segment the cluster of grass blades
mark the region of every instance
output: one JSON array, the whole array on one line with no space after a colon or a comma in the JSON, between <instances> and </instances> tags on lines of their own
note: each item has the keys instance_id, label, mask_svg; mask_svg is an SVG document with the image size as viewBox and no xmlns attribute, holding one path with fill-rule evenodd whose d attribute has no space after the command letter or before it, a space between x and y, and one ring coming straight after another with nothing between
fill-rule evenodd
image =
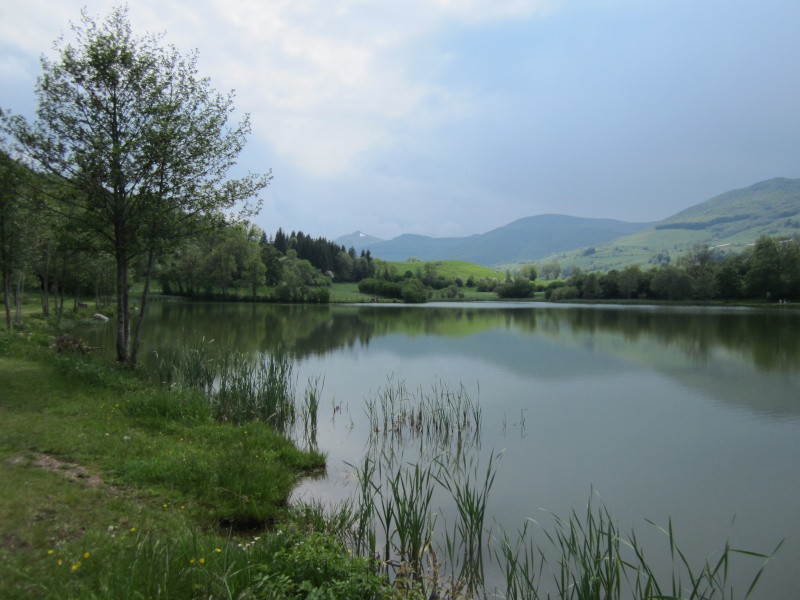
<instances>
[{"instance_id":1,"label":"cluster of grass blades","mask_svg":"<svg viewBox=\"0 0 800 600\"><path fill-rule=\"evenodd\" d=\"M324 380L320 378L309 378L301 403L297 399L295 370L286 352L266 353L242 353L229 348L214 348L213 342L201 339L188 346L174 346L158 356L157 370L162 387L182 386L202 390L208 400L210 413L217 421L239 425L255 421L265 422L283 434L303 442L307 447L316 448L318 414Z\"/></svg>"},{"instance_id":2,"label":"cluster of grass blades","mask_svg":"<svg viewBox=\"0 0 800 600\"><path fill-rule=\"evenodd\" d=\"M504 532L494 555L505 577L506 592L502 597L526 599L556 598L564 600L617 600L625 598L636 600L699 600L747 598L753 593L768 562L774 557L783 541L769 554L733 548L727 540L715 563L706 559L699 568L694 567L677 545L671 520L667 529L647 521L668 537L670 554L673 559L667 584L655 574L652 561L646 558L644 550L633 531L624 534L614 522L604 505L596 506L591 494L584 515L573 510L566 519L553 515L554 524L552 529L541 528L531 520L526 521L514 540ZM729 577L732 570L739 571L744 567L737 558L755 559L761 564L755 571L743 596L736 595ZM533 544L536 529L541 530L549 544L543 549Z\"/></svg>"},{"instance_id":3,"label":"cluster of grass blades","mask_svg":"<svg viewBox=\"0 0 800 600\"><path fill-rule=\"evenodd\" d=\"M442 382L438 382L427 392L421 387L411 391L402 380L395 382L393 377L389 377L387 384L372 397L367 399L365 410L369 420L373 439L379 439L391 446L416 441L429 448L444 449L455 443L460 447L479 446L482 415L480 403L472 399L463 384L453 388Z\"/></svg>"},{"instance_id":4,"label":"cluster of grass blades","mask_svg":"<svg viewBox=\"0 0 800 600\"><path fill-rule=\"evenodd\" d=\"M410 393L403 382L390 384L366 404L372 432L361 463L348 466L355 472L359 485L352 501L338 506L327 518L340 524L339 538L357 554L376 560L376 568L386 576L396 597L467 599L488 597L527 600L550 598L575 600L668 599L701 600L735 598L730 572L737 572L737 586L754 560L759 563L751 580L744 584L744 599L752 595L765 567L778 549L769 554L737 549L726 543L716 560L695 566L677 546L671 523L662 531L668 536L672 569L665 568L663 560L648 560L634 532L622 532L604 506L591 494L584 514L573 510L565 519L552 514L552 525L545 527L530 519L512 534L496 523L487 523L488 506L500 456L491 451L483 464L480 459L480 407L469 399L462 385L455 393L442 384L430 394ZM666 578L655 571L654 564L667 572Z\"/></svg>"}]
</instances>

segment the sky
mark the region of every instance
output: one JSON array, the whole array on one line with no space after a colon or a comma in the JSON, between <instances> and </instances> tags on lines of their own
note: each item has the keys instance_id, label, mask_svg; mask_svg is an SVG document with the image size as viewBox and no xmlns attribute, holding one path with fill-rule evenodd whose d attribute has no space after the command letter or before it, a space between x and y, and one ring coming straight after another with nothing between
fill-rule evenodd
<instances>
[{"instance_id":1,"label":"sky","mask_svg":"<svg viewBox=\"0 0 800 600\"><path fill-rule=\"evenodd\" d=\"M657 221L719 194L775 177L800 177L800 2L794 0L247 0L131 0L128 14L135 34L161 33L183 53L199 51L198 69L218 92L236 91L237 118L248 112L253 130L236 166L237 171L272 172L273 182L261 195L264 207L254 221L271 235L280 227L330 239L358 230L387 240L406 232L445 238L483 233L524 217L551 213L639 222ZM0 2L0 106L33 118L41 55L54 58L53 41L61 35L70 40L70 22L79 22L81 7L102 20L118 3L104 0Z\"/></svg>"}]
</instances>

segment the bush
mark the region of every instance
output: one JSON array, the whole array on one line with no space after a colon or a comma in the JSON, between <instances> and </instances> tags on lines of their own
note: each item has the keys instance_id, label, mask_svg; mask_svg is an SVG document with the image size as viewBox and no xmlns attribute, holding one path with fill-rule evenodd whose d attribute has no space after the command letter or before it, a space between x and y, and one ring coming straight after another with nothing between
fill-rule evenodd
<instances>
[{"instance_id":1,"label":"bush","mask_svg":"<svg viewBox=\"0 0 800 600\"><path fill-rule=\"evenodd\" d=\"M402 298L402 288L404 284L394 282L375 278L366 278L359 282L358 287L360 293L398 299Z\"/></svg>"},{"instance_id":2,"label":"bush","mask_svg":"<svg viewBox=\"0 0 800 600\"><path fill-rule=\"evenodd\" d=\"M499 284L498 278L489 278L483 277L479 279L476 288L478 292L489 292L494 291Z\"/></svg>"},{"instance_id":3,"label":"bush","mask_svg":"<svg viewBox=\"0 0 800 600\"><path fill-rule=\"evenodd\" d=\"M256 590L262 597L348 599L372 599L388 596L385 578L377 574L371 561L365 558L355 557L343 548L333 538L316 533L287 540L287 544L273 555L273 560L264 566Z\"/></svg>"},{"instance_id":4,"label":"bush","mask_svg":"<svg viewBox=\"0 0 800 600\"><path fill-rule=\"evenodd\" d=\"M556 301L570 300L578 298L579 294L579 289L575 286L564 286L552 290L550 298L552 301Z\"/></svg>"},{"instance_id":5,"label":"bush","mask_svg":"<svg viewBox=\"0 0 800 600\"><path fill-rule=\"evenodd\" d=\"M529 298L533 296L535 291L535 285L529 280L521 276L516 278L512 281L506 283L495 288L495 292L499 298Z\"/></svg>"},{"instance_id":6,"label":"bush","mask_svg":"<svg viewBox=\"0 0 800 600\"><path fill-rule=\"evenodd\" d=\"M428 296L428 290L418 279L412 279L403 284L402 289L402 298L405 303L422 303L427 302Z\"/></svg>"}]
</instances>

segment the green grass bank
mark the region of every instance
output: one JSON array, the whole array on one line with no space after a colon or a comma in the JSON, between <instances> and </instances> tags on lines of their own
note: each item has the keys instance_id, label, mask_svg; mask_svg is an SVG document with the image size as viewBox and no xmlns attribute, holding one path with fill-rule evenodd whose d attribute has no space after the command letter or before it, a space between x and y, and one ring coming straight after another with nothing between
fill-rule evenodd
<instances>
[{"instance_id":1,"label":"green grass bank","mask_svg":"<svg viewBox=\"0 0 800 600\"><path fill-rule=\"evenodd\" d=\"M324 455L303 450L259 421L240 426L212 421L206 399L196 390L166 390L137 373L123 371L82 354L55 352L47 324L28 314L27 327L10 335L0 331L0 478L0 597L5 598L304 598L323 589L338 598L375 597L383 581L369 569L368 561L350 556L333 538L317 532L313 515L301 514L287 506L287 499L298 478L324 466Z\"/></svg>"}]
</instances>

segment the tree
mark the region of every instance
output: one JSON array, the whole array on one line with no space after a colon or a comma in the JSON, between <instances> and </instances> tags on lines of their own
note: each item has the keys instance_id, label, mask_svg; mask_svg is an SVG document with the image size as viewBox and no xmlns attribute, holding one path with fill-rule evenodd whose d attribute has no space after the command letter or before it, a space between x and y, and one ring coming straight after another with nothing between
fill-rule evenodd
<instances>
[{"instance_id":1,"label":"tree","mask_svg":"<svg viewBox=\"0 0 800 600\"><path fill-rule=\"evenodd\" d=\"M711 271L713 266L717 261L717 254L715 249L710 247L705 243L695 243L692 248L680 257L678 261L678 267L683 269L695 280L701 279L701 276Z\"/></svg>"},{"instance_id":2,"label":"tree","mask_svg":"<svg viewBox=\"0 0 800 600\"><path fill-rule=\"evenodd\" d=\"M162 48L160 35L133 36L125 8L117 8L100 24L83 11L81 23L72 27L76 40L74 45L59 39L55 45L57 60L41 59L43 72L35 87L38 98L37 121L30 126L23 117L3 114L3 127L15 137L19 154L36 170L63 182L63 192L54 197L56 209L96 236L104 249L114 256L116 267L117 317L117 358L120 363L136 363L154 259L174 246L181 239L221 223L223 215L267 186L272 176L251 174L230 181L227 174L245 143L250 128L248 115L232 127L227 124L233 108L233 94L221 95L211 89L209 79L197 77L197 53L181 56L174 47ZM145 283L134 342L131 350L131 315L129 303L129 271L134 258L147 255ZM244 212L256 210L245 205Z\"/></svg>"},{"instance_id":3,"label":"tree","mask_svg":"<svg viewBox=\"0 0 800 600\"><path fill-rule=\"evenodd\" d=\"M750 262L750 267L745 276L745 285L747 293L752 297L769 298L780 294L782 289L781 282L780 255L778 245L772 237L762 236L757 241Z\"/></svg>"},{"instance_id":4,"label":"tree","mask_svg":"<svg viewBox=\"0 0 800 600\"><path fill-rule=\"evenodd\" d=\"M409 280L402 284L401 295L405 303L423 303L427 302L428 296L428 291L423 283L418 279L414 278Z\"/></svg>"},{"instance_id":5,"label":"tree","mask_svg":"<svg viewBox=\"0 0 800 600\"><path fill-rule=\"evenodd\" d=\"M743 284L743 279L731 261L726 261L720 269L715 274L715 281L716 291L718 295L725 299L737 299L742 296Z\"/></svg>"},{"instance_id":6,"label":"tree","mask_svg":"<svg viewBox=\"0 0 800 600\"><path fill-rule=\"evenodd\" d=\"M277 248L270 244L261 244L261 259L265 267L265 283L269 286L275 286L279 284L282 278L283 268L281 260L283 256Z\"/></svg>"},{"instance_id":7,"label":"tree","mask_svg":"<svg viewBox=\"0 0 800 600\"><path fill-rule=\"evenodd\" d=\"M532 282L536 280L538 274L536 266L532 264L528 264L523 266L520 270L520 275L525 278Z\"/></svg>"},{"instance_id":8,"label":"tree","mask_svg":"<svg viewBox=\"0 0 800 600\"><path fill-rule=\"evenodd\" d=\"M637 291L640 283L641 273L641 268L637 265L627 267L621 271L617 279L619 294L630 300L632 294Z\"/></svg>"},{"instance_id":9,"label":"tree","mask_svg":"<svg viewBox=\"0 0 800 600\"><path fill-rule=\"evenodd\" d=\"M586 275L583 285L582 292L583 299L596 299L602 297L603 292L598 275L595 273L590 273Z\"/></svg>"},{"instance_id":10,"label":"tree","mask_svg":"<svg viewBox=\"0 0 800 600\"><path fill-rule=\"evenodd\" d=\"M673 266L657 268L650 285L651 291L659 297L675 301L690 299L693 291L693 287L691 277L684 271Z\"/></svg>"},{"instance_id":11,"label":"tree","mask_svg":"<svg viewBox=\"0 0 800 600\"><path fill-rule=\"evenodd\" d=\"M559 262L555 261L551 261L542 265L540 270L542 277L546 280L551 280L556 279L560 275L561 271L561 266Z\"/></svg>"},{"instance_id":12,"label":"tree","mask_svg":"<svg viewBox=\"0 0 800 600\"><path fill-rule=\"evenodd\" d=\"M532 281L523 275L517 275L494 289L499 298L532 298L535 292L535 287Z\"/></svg>"},{"instance_id":13,"label":"tree","mask_svg":"<svg viewBox=\"0 0 800 600\"><path fill-rule=\"evenodd\" d=\"M29 228L25 226L28 219L29 212L25 200L23 188L26 174L24 168L8 154L4 150L0 150L0 273L2 280L6 327L7 332L12 332L11 302L13 277L20 273L24 265L25 252L27 244L25 238Z\"/></svg>"}]
</instances>

